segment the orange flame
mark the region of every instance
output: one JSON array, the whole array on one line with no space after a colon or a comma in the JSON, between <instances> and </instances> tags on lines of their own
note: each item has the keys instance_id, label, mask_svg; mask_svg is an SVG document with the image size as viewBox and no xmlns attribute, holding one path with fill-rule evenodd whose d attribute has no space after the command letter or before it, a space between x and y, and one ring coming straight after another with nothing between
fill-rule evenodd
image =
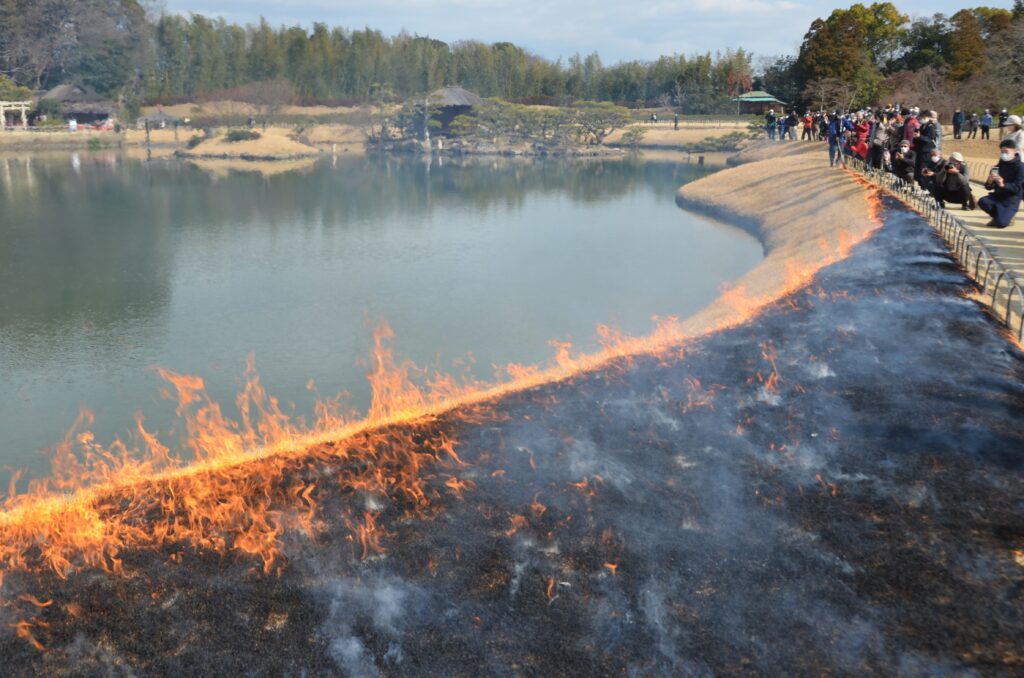
<instances>
[{"instance_id":1,"label":"orange flame","mask_svg":"<svg viewBox=\"0 0 1024 678\"><path fill-rule=\"evenodd\" d=\"M373 395L363 418L345 410L345 395L317 399L312 422L292 421L262 386L250 355L244 386L236 401L239 418L233 421L207 393L202 378L156 369L167 385L164 394L175 401L187 436L181 450L174 452L146 427L140 414L130 441L101 446L90 431L94 416L84 409L54 452L51 476L29 481L19 494L20 473L13 477L0 514L0 581L8 571L51 572L62 578L87 567L122 575L121 553L132 548L164 551L170 561L180 561L185 548L241 554L260 563L265 574L283 568L281 535L293 528L315 538L317 505L315 484L295 481L303 470L330 466L343 490L397 505L403 511L422 515L439 489L428 490L429 469L457 469L466 465L457 452L458 441L433 423L444 412L469 420L493 415L488 406L503 395L562 380L642 354L679 357L682 343L696 337L672 317L659 319L649 335L631 338L606 327L599 328L600 351L580 354L567 342L552 342L556 352L550 364L499 368L504 379L493 385L428 371L395 359L390 343L394 332L383 322L373 332L374 348L367 375ZM837 245L811 266L787 260L785 286L756 296L740 285L724 291L720 303L733 312L702 334L734 327L756 316L769 304L807 284L820 269L848 255L853 246L868 235L839 232ZM384 552L378 508L347 519L355 557L367 558ZM457 498L474 487L472 483L449 474L442 488ZM710 406L711 392L691 383L690 407ZM597 475L574 485L587 496L595 495L602 480ZM32 632L34 622L22 621L15 625L19 635L41 649ZM508 537L528 526L525 516L512 516ZM869 196L869 213L876 220L880 203L875 192ZM539 519L543 507L535 498L530 511Z\"/></svg>"}]
</instances>

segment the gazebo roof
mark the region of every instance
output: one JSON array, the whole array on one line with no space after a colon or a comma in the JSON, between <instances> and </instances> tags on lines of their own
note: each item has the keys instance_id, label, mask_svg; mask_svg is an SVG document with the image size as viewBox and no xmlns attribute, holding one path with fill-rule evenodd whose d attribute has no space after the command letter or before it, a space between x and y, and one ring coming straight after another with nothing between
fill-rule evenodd
<instances>
[{"instance_id":1,"label":"gazebo roof","mask_svg":"<svg viewBox=\"0 0 1024 678\"><path fill-rule=\"evenodd\" d=\"M774 103L787 104L766 91L755 90L741 95L733 99L733 101L742 102Z\"/></svg>"},{"instance_id":2,"label":"gazebo roof","mask_svg":"<svg viewBox=\"0 0 1024 678\"><path fill-rule=\"evenodd\" d=\"M430 96L430 102L435 105L443 107L461 107L466 106L470 107L482 105L483 101L481 97L475 93L458 86L448 86L433 92Z\"/></svg>"}]
</instances>

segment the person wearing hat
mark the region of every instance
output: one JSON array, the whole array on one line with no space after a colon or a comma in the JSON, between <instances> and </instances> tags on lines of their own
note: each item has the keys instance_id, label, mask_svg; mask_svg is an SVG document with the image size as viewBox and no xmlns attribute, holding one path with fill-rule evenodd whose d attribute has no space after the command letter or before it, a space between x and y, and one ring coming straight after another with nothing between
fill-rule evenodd
<instances>
[{"instance_id":1,"label":"person wearing hat","mask_svg":"<svg viewBox=\"0 0 1024 678\"><path fill-rule=\"evenodd\" d=\"M958 152L954 152L944 166L935 174L932 184L932 194L944 209L946 202L960 204L965 211L975 209L976 205L969 183L969 170L962 155Z\"/></svg>"},{"instance_id":2,"label":"person wearing hat","mask_svg":"<svg viewBox=\"0 0 1024 678\"><path fill-rule=\"evenodd\" d=\"M1024 166L1018 154L1018 150L1014 141L1007 139L1000 142L1000 159L998 164L994 167L985 184L990 193L978 201L978 206L992 218L987 227L1004 228L1011 224L1019 208L1024 190Z\"/></svg>"},{"instance_id":3,"label":"person wearing hat","mask_svg":"<svg viewBox=\"0 0 1024 678\"><path fill-rule=\"evenodd\" d=\"M1017 154L1024 159L1024 130L1022 130L1022 120L1021 116L1015 115L1008 115L1005 127L1006 130L1005 139L1014 140L1017 150Z\"/></svg>"}]
</instances>

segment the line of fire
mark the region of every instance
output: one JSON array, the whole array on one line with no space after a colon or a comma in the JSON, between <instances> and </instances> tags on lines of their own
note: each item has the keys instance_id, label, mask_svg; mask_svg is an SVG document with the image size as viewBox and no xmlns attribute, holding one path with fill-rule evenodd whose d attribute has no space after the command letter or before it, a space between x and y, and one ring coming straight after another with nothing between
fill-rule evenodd
<instances>
[{"instance_id":1,"label":"line of fire","mask_svg":"<svg viewBox=\"0 0 1024 678\"><path fill-rule=\"evenodd\" d=\"M820 266L793 269L793 282L778 299L753 300L734 290L730 300L744 316L700 336L682 336L668 320L649 337L629 338L604 330L604 351L583 355L562 344L550 367L510 367L504 383L490 385L429 374L395 357L387 325L378 327L369 373L374 399L365 418L347 412L338 400L323 399L312 423L290 421L251 368L236 402L241 418L229 418L208 394L201 378L161 371L188 435L175 452L139 419L132 439L103 446L90 431L91 415L85 411L56 451L52 476L31 481L15 478L0 517L1 654L7 675L203 675L781 675L1009 675L1024 670L1024 464L1024 354L995 317L969 297L974 286L923 218L890 199L871 192L868 217L879 222L866 238L823 252Z\"/></svg>"}]
</instances>

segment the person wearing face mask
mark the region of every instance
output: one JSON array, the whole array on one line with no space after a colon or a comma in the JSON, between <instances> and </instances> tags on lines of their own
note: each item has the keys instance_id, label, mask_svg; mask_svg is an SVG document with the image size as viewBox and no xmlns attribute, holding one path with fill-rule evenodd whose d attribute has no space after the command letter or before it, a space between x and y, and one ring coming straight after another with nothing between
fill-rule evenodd
<instances>
[{"instance_id":1,"label":"person wearing face mask","mask_svg":"<svg viewBox=\"0 0 1024 678\"><path fill-rule=\"evenodd\" d=\"M919 184L924 191L932 192L935 177L946 165L939 150L932 148L924 161L921 168Z\"/></svg>"},{"instance_id":2,"label":"person wearing face mask","mask_svg":"<svg viewBox=\"0 0 1024 678\"><path fill-rule=\"evenodd\" d=\"M909 142L903 140L900 144L892 160L894 174L907 183L912 183L914 178L914 173L916 161L915 153L911 150Z\"/></svg>"},{"instance_id":3,"label":"person wearing face mask","mask_svg":"<svg viewBox=\"0 0 1024 678\"><path fill-rule=\"evenodd\" d=\"M985 184L990 193L978 201L978 206L992 218L987 226L997 228L1005 228L1010 224L1019 208L1024 188L1024 164L1020 159L1015 141L1007 139L1000 143L1000 159L998 165L994 167Z\"/></svg>"},{"instance_id":4,"label":"person wearing face mask","mask_svg":"<svg viewBox=\"0 0 1024 678\"><path fill-rule=\"evenodd\" d=\"M937 117L935 111L922 111L919 116L921 126L914 135L913 142L917 164L915 171L915 180L924 185L923 181L924 177L923 170L933 151L938 149L939 128L936 121Z\"/></svg>"},{"instance_id":5,"label":"person wearing face mask","mask_svg":"<svg viewBox=\"0 0 1024 678\"><path fill-rule=\"evenodd\" d=\"M972 194L969 181L969 170L962 155L955 151L947 162L935 176L932 183L932 194L944 209L947 202L960 204L965 211L974 209L977 205Z\"/></svg>"},{"instance_id":6,"label":"person wearing face mask","mask_svg":"<svg viewBox=\"0 0 1024 678\"><path fill-rule=\"evenodd\" d=\"M1018 156L1024 160L1024 130L1022 130L1022 117L1015 115L1011 115L1007 118L1005 127L1006 131L1005 139L1014 141L1017 149Z\"/></svg>"}]
</instances>

